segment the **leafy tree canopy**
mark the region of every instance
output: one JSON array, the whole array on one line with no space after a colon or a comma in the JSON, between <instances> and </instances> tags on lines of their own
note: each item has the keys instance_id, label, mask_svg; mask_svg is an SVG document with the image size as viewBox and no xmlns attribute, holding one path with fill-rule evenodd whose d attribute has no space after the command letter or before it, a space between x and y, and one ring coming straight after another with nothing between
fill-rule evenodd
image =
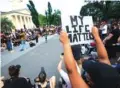
<instances>
[{"instance_id":1,"label":"leafy tree canopy","mask_svg":"<svg viewBox=\"0 0 120 88\"><path fill-rule=\"evenodd\" d=\"M14 27L15 29L15 27L12 22L11 20L10 20L6 17L2 17L1 20L1 32L8 33L10 33L11 32Z\"/></svg>"},{"instance_id":2,"label":"leafy tree canopy","mask_svg":"<svg viewBox=\"0 0 120 88\"><path fill-rule=\"evenodd\" d=\"M95 2L90 2L82 7L81 12L80 10L80 15L83 16L89 16L87 15L92 16L94 17L92 18L96 21L97 18L107 20L111 18L119 18L120 16L120 1L103 1L97 2L99 1L93 1Z\"/></svg>"},{"instance_id":3,"label":"leafy tree canopy","mask_svg":"<svg viewBox=\"0 0 120 88\"><path fill-rule=\"evenodd\" d=\"M39 19L39 15L37 11L33 2L34 1L29 0L29 4L27 4L28 9L30 10L33 22L36 26L37 27L41 26L40 25Z\"/></svg>"}]
</instances>

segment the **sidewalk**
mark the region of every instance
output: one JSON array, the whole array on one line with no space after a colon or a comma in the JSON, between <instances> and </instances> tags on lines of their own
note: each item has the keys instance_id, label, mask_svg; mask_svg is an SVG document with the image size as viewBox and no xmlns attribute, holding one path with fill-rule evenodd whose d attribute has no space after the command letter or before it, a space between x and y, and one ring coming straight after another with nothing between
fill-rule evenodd
<instances>
[{"instance_id":1,"label":"sidewalk","mask_svg":"<svg viewBox=\"0 0 120 88\"><path fill-rule=\"evenodd\" d=\"M3 52L1 52L1 65L2 67L14 60L21 56L34 49L41 44L45 43L45 38L44 37L40 37L39 40L39 41L35 46L31 47L29 46L29 42L26 42L26 49L24 51L20 51L21 46L20 48L20 46L16 47L13 48L14 52L12 52L12 53L6 50ZM48 42L49 40L50 39L52 38L56 35L50 35L49 37L48 35ZM33 41L35 43L36 43L34 39Z\"/></svg>"}]
</instances>

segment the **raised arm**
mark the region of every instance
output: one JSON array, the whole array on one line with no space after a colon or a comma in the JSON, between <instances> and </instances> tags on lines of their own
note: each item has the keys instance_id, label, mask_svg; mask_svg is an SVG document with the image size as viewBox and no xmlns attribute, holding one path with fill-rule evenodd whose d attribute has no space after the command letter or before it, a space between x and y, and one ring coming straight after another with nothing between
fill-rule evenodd
<instances>
[{"instance_id":1,"label":"raised arm","mask_svg":"<svg viewBox=\"0 0 120 88\"><path fill-rule=\"evenodd\" d=\"M105 63L109 65L111 65L109 60L108 57L107 52L104 46L102 41L99 36L98 29L97 27L93 27L92 29L92 33L94 37L96 44L96 45L98 56L99 61Z\"/></svg>"},{"instance_id":2,"label":"raised arm","mask_svg":"<svg viewBox=\"0 0 120 88\"><path fill-rule=\"evenodd\" d=\"M84 81L77 71L77 69L74 59L71 48L67 34L67 33L62 31L60 34L60 40L63 45L64 53L64 60L65 64L69 77L72 87L73 88L90 88L88 86Z\"/></svg>"}]
</instances>

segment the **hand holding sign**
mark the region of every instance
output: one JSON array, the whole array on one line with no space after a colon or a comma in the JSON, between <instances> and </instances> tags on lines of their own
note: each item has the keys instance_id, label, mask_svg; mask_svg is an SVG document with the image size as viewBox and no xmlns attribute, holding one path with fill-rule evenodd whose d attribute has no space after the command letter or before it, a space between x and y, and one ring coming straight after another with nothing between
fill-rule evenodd
<instances>
[{"instance_id":1,"label":"hand holding sign","mask_svg":"<svg viewBox=\"0 0 120 88\"><path fill-rule=\"evenodd\" d=\"M94 26L93 28L92 26L92 33L94 37L98 37L99 35L98 28Z\"/></svg>"},{"instance_id":2,"label":"hand holding sign","mask_svg":"<svg viewBox=\"0 0 120 88\"><path fill-rule=\"evenodd\" d=\"M65 32L61 31L60 36L60 40L62 44L63 42L63 46L65 44L69 44L68 34Z\"/></svg>"}]
</instances>

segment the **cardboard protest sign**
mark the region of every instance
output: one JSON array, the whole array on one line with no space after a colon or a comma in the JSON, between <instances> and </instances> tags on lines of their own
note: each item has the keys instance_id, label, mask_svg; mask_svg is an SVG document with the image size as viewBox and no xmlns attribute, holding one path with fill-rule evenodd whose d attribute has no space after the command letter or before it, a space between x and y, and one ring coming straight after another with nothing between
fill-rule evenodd
<instances>
[{"instance_id":1,"label":"cardboard protest sign","mask_svg":"<svg viewBox=\"0 0 120 88\"><path fill-rule=\"evenodd\" d=\"M93 21L91 16L84 16L84 17L76 15L67 15L65 16L66 15L62 16L62 26L63 30L67 32L68 34L68 36L70 40L71 45L83 44L87 44L93 41L93 37L91 33L91 30L93 25Z\"/></svg>"}]
</instances>

